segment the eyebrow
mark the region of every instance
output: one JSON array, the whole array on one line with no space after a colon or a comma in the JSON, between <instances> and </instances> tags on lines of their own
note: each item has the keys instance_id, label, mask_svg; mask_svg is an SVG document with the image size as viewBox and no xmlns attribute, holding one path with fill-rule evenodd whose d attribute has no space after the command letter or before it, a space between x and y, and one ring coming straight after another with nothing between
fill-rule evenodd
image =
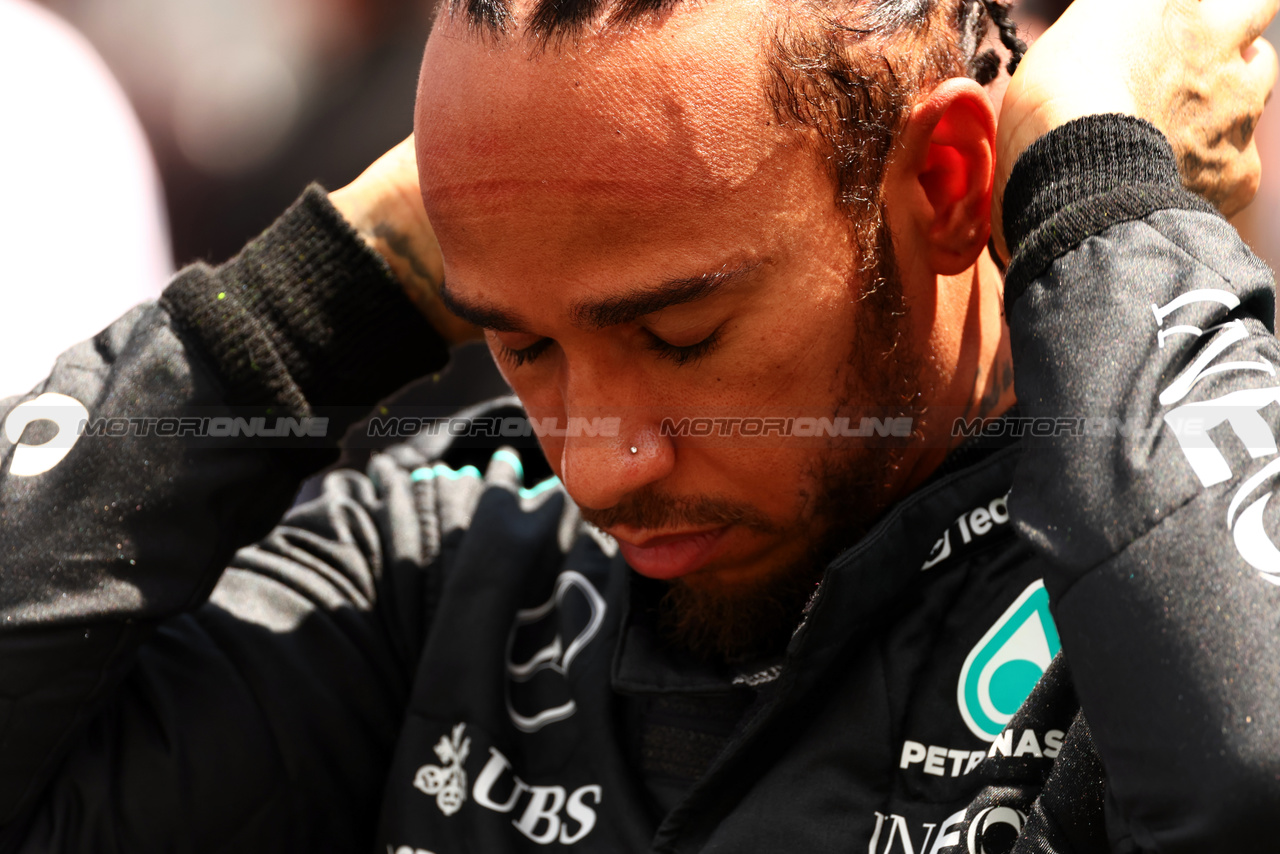
<instances>
[{"instance_id":1,"label":"eyebrow","mask_svg":"<svg viewBox=\"0 0 1280 854\"><path fill-rule=\"evenodd\" d=\"M443 281L437 292L439 299L450 312L462 319L483 328L501 332L523 332L526 328L525 322L518 314L493 306L460 298L449 289Z\"/></svg>"},{"instance_id":2,"label":"eyebrow","mask_svg":"<svg viewBox=\"0 0 1280 854\"><path fill-rule=\"evenodd\" d=\"M690 277L670 280L660 284L636 288L624 293L597 300L582 300L574 303L569 309L570 323L585 329L596 330L629 323L664 309L699 301L747 277L762 265L756 261ZM481 327L501 332L524 332L529 327L517 312L460 297L442 285L438 293L446 308L459 317Z\"/></svg>"},{"instance_id":3,"label":"eyebrow","mask_svg":"<svg viewBox=\"0 0 1280 854\"><path fill-rule=\"evenodd\" d=\"M632 322L638 319L665 309L702 300L725 287L743 279L759 267L759 263L749 263L691 277L676 279L658 285L638 288L599 300L585 300L574 303L570 309L571 323L586 329L600 329Z\"/></svg>"}]
</instances>

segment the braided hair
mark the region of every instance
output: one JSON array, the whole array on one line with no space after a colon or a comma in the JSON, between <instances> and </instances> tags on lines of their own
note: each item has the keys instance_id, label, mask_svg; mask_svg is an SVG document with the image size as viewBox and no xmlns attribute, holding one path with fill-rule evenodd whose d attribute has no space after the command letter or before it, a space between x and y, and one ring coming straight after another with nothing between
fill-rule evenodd
<instances>
[{"instance_id":1,"label":"braided hair","mask_svg":"<svg viewBox=\"0 0 1280 854\"><path fill-rule=\"evenodd\" d=\"M1006 66L1011 75L1028 47L1019 37L1010 15L1010 0L960 0L956 22L962 55L968 57L968 74L985 86L999 74L999 56L994 49L981 50L990 26L994 26L1002 43L1012 54ZM527 22L528 31L537 37L548 40L558 36L578 34L591 21L603 12L611 24L630 24L649 15L667 11L680 0L537 0ZM845 31L862 35L917 27L931 18L939 7L948 5L948 0L836 0L815 4L822 6L861 6L859 17L872 24L869 28L849 27ZM452 13L461 12L472 26L495 35L510 32L513 22L511 0L450 0L440 6ZM1054 0L1065 5L1070 0Z\"/></svg>"},{"instance_id":2,"label":"braided hair","mask_svg":"<svg viewBox=\"0 0 1280 854\"><path fill-rule=\"evenodd\" d=\"M984 86L1000 76L1000 54L988 44L992 29L1011 55L1004 68L1012 75L1027 49L1010 17L1011 0L777 0L781 13L765 53L767 98L779 125L795 129L830 175L835 205L846 215L861 283L859 297L870 314L892 321L907 314L907 306L898 276L884 193L885 172L917 100L947 78L968 75ZM512 12L512 0L444 0L439 14L460 16L482 37L502 38L519 29L545 45L581 36L589 26L618 27L660 20L682 0L534 0L532 10L517 24ZM901 325L893 322L895 343L902 333Z\"/></svg>"},{"instance_id":3,"label":"braided hair","mask_svg":"<svg viewBox=\"0 0 1280 854\"><path fill-rule=\"evenodd\" d=\"M950 77L969 76L986 86L1002 71L1000 58L989 37L996 36L1011 55L1004 67L1013 73L1027 49L1010 16L1011 0L782 0L794 10L780 26L767 55L772 82L769 98L781 122L811 133L832 175L838 205L848 214L867 268L881 251L883 214L882 187L887 163L919 97Z\"/></svg>"},{"instance_id":4,"label":"braided hair","mask_svg":"<svg viewBox=\"0 0 1280 854\"><path fill-rule=\"evenodd\" d=\"M867 294L890 300L878 308L889 315L898 313L888 278L875 272L892 247L886 231L883 186L885 169L918 97L948 78L967 75L986 86L1002 71L998 52L988 44L992 30L1011 55L1004 67L1013 74L1027 48L1009 14L1013 0L778 0L783 14L766 50L767 98L780 125L792 127L808 140L831 176L836 205L849 217L860 268L870 276ZM659 20L682 0L534 0L532 9L518 25L512 14L512 0L445 0L440 14L462 15L474 30L498 39L519 29L544 43L577 38L593 23L608 28Z\"/></svg>"},{"instance_id":5,"label":"braided hair","mask_svg":"<svg viewBox=\"0 0 1280 854\"><path fill-rule=\"evenodd\" d=\"M1000 0L964 0L960 12L961 47L963 55L968 57L968 74L984 86L999 76L1000 62L997 52L992 48L981 50L990 24L996 28L1000 41L1009 51L1011 55L1006 67L1010 76L1014 73L1027 49L1026 43L1018 37L1016 26L1010 17L1010 7Z\"/></svg>"}]
</instances>

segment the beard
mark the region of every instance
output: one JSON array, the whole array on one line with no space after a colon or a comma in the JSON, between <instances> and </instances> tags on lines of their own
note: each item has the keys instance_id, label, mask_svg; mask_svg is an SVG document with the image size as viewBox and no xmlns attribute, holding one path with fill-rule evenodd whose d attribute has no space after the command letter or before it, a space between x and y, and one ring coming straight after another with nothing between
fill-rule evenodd
<instances>
[{"instance_id":1,"label":"beard","mask_svg":"<svg viewBox=\"0 0 1280 854\"><path fill-rule=\"evenodd\" d=\"M830 562L841 552L861 539L894 499L908 437L884 447L858 447L834 437L807 472L808 489L802 494L810 513L802 556L754 578L728 581L698 572L671 581L658 606L658 632L666 643L701 660L739 665L782 653L798 625ZM882 416L916 415L912 408L920 396L921 356L903 337L906 314L902 284L883 210L880 225L850 284L850 293L857 293L866 319L845 365L843 402L833 414L857 420L857 399L865 400ZM582 510L586 519L600 528L621 524L650 529L735 525L764 534L784 533L775 523L754 508L708 496L672 497L645 487L608 510Z\"/></svg>"}]
</instances>

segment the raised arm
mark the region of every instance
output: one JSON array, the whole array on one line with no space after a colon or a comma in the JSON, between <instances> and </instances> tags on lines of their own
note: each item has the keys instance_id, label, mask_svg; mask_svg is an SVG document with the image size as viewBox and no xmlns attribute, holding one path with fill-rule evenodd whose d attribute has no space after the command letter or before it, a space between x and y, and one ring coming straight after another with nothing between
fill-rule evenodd
<instances>
[{"instance_id":1,"label":"raised arm","mask_svg":"<svg viewBox=\"0 0 1280 854\"><path fill-rule=\"evenodd\" d=\"M382 396L443 365L454 329L436 330L405 296L439 274L422 256L430 249L412 231L425 225L378 206L389 189L377 171L341 195L342 214L321 191L312 188L271 229L222 267L195 266L179 273L158 304L139 306L95 338L66 352L32 395L0 403L0 745L0 849L26 836L60 850L97 850L105 837L125 846L174 803L193 808L190 835L261 842L262 810L285 808L280 785L308 768L291 763L297 703L334 701L330 713L367 727L366 738L332 750L331 770L348 770L360 745L385 737L387 706L398 701L389 663L396 639L370 625L386 550L374 521L390 499L359 476L338 476L323 500L239 559L231 581L250 594L204 604L237 549L266 535L289 506L302 479L332 461L342 431ZM267 677L289 621L335 665L350 667L345 700L318 676ZM380 256L351 228L374 216L403 249ZM168 771L196 759L214 764L186 791ZM211 742L194 725L203 717L222 721L223 742ZM421 267L420 279L397 279L387 263ZM244 768L262 769L260 779L245 779ZM77 822L54 826L71 809Z\"/></svg>"},{"instance_id":2,"label":"raised arm","mask_svg":"<svg viewBox=\"0 0 1280 854\"><path fill-rule=\"evenodd\" d=\"M1280 416L1280 348L1273 334L1274 290L1271 274L1208 202L1183 188L1184 182L1226 210L1239 209L1256 187L1258 162L1250 131L1276 76L1274 52L1258 38L1276 3L1150 0L1120 5L1080 0L1036 46L1012 84L1001 131L1001 157L1020 156L1004 193L1003 225L1012 256L1005 292L1021 416L1054 426L1049 438L1030 438L1013 486L1009 504L1019 531L1047 560L1046 576L1066 656L1107 777L1107 831L1116 850L1234 852L1272 849L1265 822L1280 801L1280 587L1280 524L1268 501L1275 479Z\"/></svg>"}]
</instances>

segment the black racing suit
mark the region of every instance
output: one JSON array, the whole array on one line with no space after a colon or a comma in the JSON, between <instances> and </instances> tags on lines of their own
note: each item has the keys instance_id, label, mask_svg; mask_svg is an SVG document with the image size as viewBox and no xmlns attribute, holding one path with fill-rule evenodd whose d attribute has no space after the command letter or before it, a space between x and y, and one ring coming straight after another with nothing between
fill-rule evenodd
<instances>
[{"instance_id":1,"label":"black racing suit","mask_svg":"<svg viewBox=\"0 0 1280 854\"><path fill-rule=\"evenodd\" d=\"M184 270L158 304L142 306L61 358L42 387L0 406L0 849L27 852L517 852L861 851L924 854L1007 850L1018 832L1022 851L1269 851L1269 820L1280 801L1279 588L1275 509L1267 504L1278 460L1272 277L1219 216L1180 187L1171 149L1148 124L1098 116L1055 131L1020 159L1005 197L1012 261L1006 291L1020 405L1015 416L957 425L972 441L829 566L784 657L741 668L702 665L661 644L654 623L655 587L626 568L611 541L588 527L535 452L513 401L472 412L468 439L424 434L374 458L367 471L328 474L321 497L285 513L301 480L331 459L334 438L384 393L445 363L445 348L323 196L314 190L229 264Z\"/></svg>"}]
</instances>

